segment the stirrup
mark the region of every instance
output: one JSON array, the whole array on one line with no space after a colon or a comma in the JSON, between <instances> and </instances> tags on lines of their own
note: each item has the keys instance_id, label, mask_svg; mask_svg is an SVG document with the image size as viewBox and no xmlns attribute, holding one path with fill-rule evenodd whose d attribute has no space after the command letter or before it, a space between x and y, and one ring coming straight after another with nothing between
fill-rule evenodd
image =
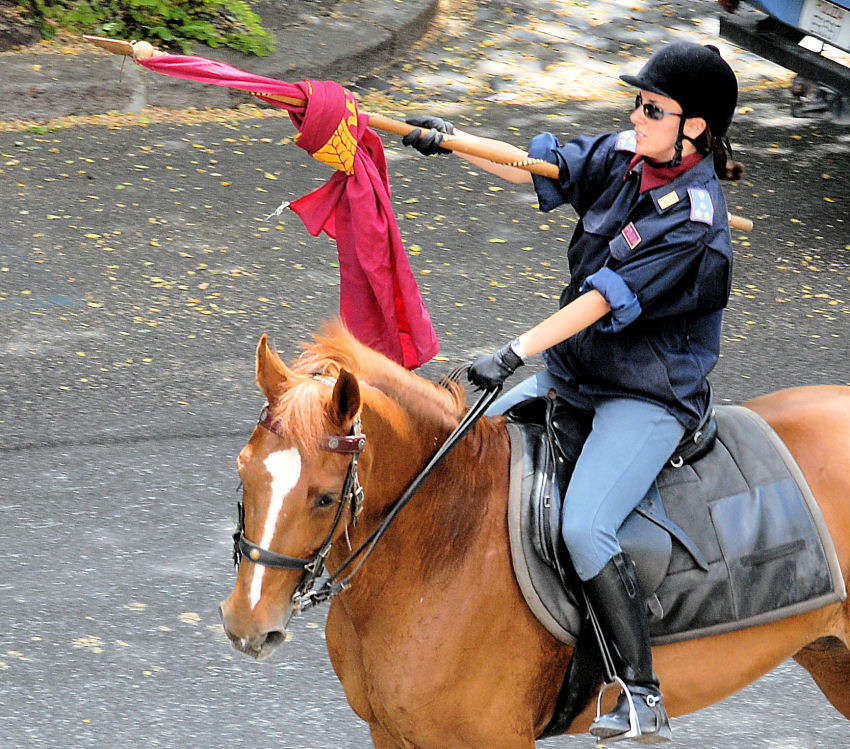
<instances>
[{"instance_id":1,"label":"stirrup","mask_svg":"<svg viewBox=\"0 0 850 749\"><path fill-rule=\"evenodd\" d=\"M638 721L634 703L634 699L629 688L623 680L618 676L614 675L614 680L603 684L599 692L597 699L597 711L595 720L602 718L601 705L603 695L610 687L619 686L621 691L626 696L629 707L629 729L627 733L616 735L616 740L637 738L642 735ZM602 743L606 739L600 739Z\"/></svg>"}]
</instances>

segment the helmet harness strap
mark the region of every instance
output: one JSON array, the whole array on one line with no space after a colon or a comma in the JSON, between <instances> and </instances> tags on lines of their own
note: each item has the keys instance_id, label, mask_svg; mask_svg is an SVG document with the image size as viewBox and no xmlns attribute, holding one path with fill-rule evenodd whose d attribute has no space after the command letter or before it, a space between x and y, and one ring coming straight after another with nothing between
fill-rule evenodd
<instances>
[{"instance_id":1,"label":"helmet harness strap","mask_svg":"<svg viewBox=\"0 0 850 749\"><path fill-rule=\"evenodd\" d=\"M685 117L680 117L677 138L674 147L674 155L668 162L658 163L653 162L652 165L657 168L672 168L680 166L682 160L683 140L685 137L693 143L694 141L684 134L684 129Z\"/></svg>"}]
</instances>

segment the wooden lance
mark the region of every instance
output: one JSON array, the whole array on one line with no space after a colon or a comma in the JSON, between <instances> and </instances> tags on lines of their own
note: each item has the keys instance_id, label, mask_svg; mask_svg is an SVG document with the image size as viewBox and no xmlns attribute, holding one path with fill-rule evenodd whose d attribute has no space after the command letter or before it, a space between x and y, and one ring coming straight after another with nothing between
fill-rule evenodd
<instances>
[{"instance_id":1,"label":"wooden lance","mask_svg":"<svg viewBox=\"0 0 850 749\"><path fill-rule=\"evenodd\" d=\"M537 174L557 179L559 175L558 165L539 159L530 158L526 151L506 142L465 133L463 136L445 134L441 144L446 149L485 159L492 162L518 168ZM143 60L163 54L146 41L130 42L86 35L84 38L113 53ZM406 135L417 127L405 122L381 115L364 113L368 118L370 126L378 130L402 136ZM729 222L732 228L746 233L752 230L754 222L744 217L728 214ZM304 107L308 102L304 99L277 95L263 94L264 99L279 101L283 104L294 107Z\"/></svg>"}]
</instances>

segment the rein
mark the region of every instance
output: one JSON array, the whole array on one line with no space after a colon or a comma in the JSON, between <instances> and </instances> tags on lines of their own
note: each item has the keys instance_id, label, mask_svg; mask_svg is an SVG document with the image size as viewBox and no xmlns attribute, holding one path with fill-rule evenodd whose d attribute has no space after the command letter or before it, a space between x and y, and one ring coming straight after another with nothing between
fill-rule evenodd
<instances>
[{"instance_id":1,"label":"rein","mask_svg":"<svg viewBox=\"0 0 850 749\"><path fill-rule=\"evenodd\" d=\"M324 561L332 546L332 539L342 519L346 506L351 506L355 526L362 507L364 495L357 474L357 462L367 439L360 431L359 414L352 427L352 434L346 437L325 435L322 440L322 450L350 454L352 458L341 494L334 522L323 543L310 559L286 556L266 550L247 540L244 535L244 505L239 501L239 523L234 535L234 563L237 567L244 555L256 564L281 569L300 570L304 573L293 595L292 600L296 614L331 599L349 587L353 576L357 573L399 513L430 475L480 418L499 394L501 387L486 391L470 409L458 425L390 509L385 518L320 586L316 588L316 581L324 571ZM261 413L258 424L281 436L279 425L266 406ZM345 577L340 576L351 565L351 570Z\"/></svg>"}]
</instances>

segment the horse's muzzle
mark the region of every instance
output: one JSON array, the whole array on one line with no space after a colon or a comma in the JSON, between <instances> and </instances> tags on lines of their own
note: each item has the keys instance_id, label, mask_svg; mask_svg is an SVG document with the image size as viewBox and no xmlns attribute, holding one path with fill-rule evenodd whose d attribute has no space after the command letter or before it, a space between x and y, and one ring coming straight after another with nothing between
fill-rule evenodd
<instances>
[{"instance_id":1,"label":"horse's muzzle","mask_svg":"<svg viewBox=\"0 0 850 749\"><path fill-rule=\"evenodd\" d=\"M229 638L235 649L258 660L262 660L270 656L277 648L281 644L285 641L286 637L285 633L280 631L273 631L254 637L240 638L227 633Z\"/></svg>"},{"instance_id":2,"label":"horse's muzzle","mask_svg":"<svg viewBox=\"0 0 850 749\"><path fill-rule=\"evenodd\" d=\"M286 628L289 617L283 626L266 629L257 629L253 631L251 626L240 628L230 621L224 605L218 607L223 627L234 648L240 652L260 660L267 658L287 639Z\"/></svg>"}]
</instances>

